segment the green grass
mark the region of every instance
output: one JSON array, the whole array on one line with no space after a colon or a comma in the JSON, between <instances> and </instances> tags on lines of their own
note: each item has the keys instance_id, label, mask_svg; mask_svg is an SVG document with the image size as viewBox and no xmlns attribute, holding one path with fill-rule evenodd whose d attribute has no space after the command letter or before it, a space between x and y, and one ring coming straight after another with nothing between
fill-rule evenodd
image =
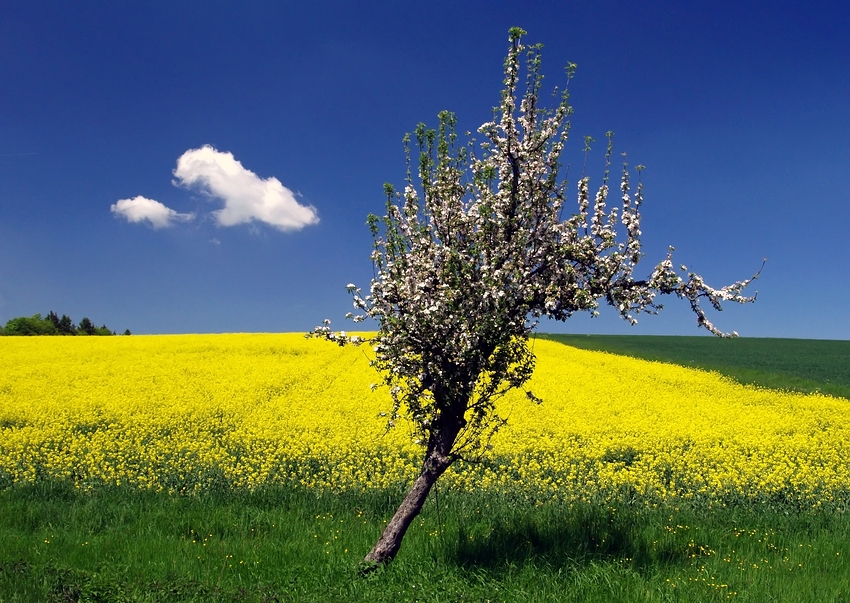
<instances>
[{"instance_id":1,"label":"green grass","mask_svg":"<svg viewBox=\"0 0 850 603\"><path fill-rule=\"evenodd\" d=\"M433 497L409 533L397 561L366 579L356 575L357 562L368 550L397 503L397 494L382 493L336 496L279 490L251 495L224 494L202 497L172 497L123 489L81 493L59 486L39 485L0 491L0 601L265 601L393 601L724 601L850 601L850 518L840 513L777 513L757 508L727 508L698 512L684 508L638 508L535 506L515 501L441 492L439 525Z\"/></svg>"},{"instance_id":2,"label":"green grass","mask_svg":"<svg viewBox=\"0 0 850 603\"><path fill-rule=\"evenodd\" d=\"M645 359L672 363L719 372L745 384L755 384L770 388L809 392L819 392L850 399L850 341L759 338L740 338L724 339L715 337L584 335L548 335L537 335L582 349L603 351Z\"/></svg>"}]
</instances>

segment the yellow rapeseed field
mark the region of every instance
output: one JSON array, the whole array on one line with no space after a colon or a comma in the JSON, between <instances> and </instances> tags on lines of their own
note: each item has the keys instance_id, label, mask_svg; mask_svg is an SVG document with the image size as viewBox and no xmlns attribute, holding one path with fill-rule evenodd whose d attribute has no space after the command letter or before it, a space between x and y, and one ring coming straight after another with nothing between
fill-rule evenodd
<instances>
[{"instance_id":1,"label":"yellow rapeseed field","mask_svg":"<svg viewBox=\"0 0 850 603\"><path fill-rule=\"evenodd\" d=\"M273 484L332 490L403 487L415 476L421 452L404 423L389 431L380 413L391 408L387 390L369 391L377 376L369 366L368 348L343 348L296 334L238 334L110 337L5 337L0 344L0 486L51 479L70 480L84 490L106 484L125 484L180 494L222 488L254 489ZM493 441L493 448L480 462L455 465L440 483L455 489L495 490L535 500L636 500L650 504L687 499L714 505L743 500L810 506L844 505L850 490L850 406L848 400L743 387L717 374L572 348L539 339L533 346L539 361L530 388L545 401L540 405L530 404L520 392L501 401L500 411L510 423Z\"/></svg>"}]
</instances>

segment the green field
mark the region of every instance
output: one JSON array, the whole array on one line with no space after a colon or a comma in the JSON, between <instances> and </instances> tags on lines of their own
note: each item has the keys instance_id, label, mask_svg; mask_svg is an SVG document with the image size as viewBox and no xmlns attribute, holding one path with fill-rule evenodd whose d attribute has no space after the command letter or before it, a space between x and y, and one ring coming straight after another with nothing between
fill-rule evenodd
<instances>
[{"instance_id":1,"label":"green field","mask_svg":"<svg viewBox=\"0 0 850 603\"><path fill-rule=\"evenodd\" d=\"M580 349L603 351L719 372L746 384L755 384L770 388L785 389L806 392L821 392L850 399L850 341L832 340L809 340L769 338L722 338L706 336L630 336L608 335L539 335Z\"/></svg>"},{"instance_id":2,"label":"green field","mask_svg":"<svg viewBox=\"0 0 850 603\"><path fill-rule=\"evenodd\" d=\"M541 504L521 499L440 491L431 497L410 531L395 563L363 579L355 570L397 505L402 492L377 491L332 495L281 487L250 493L222 491L193 496L171 496L123 487L81 492L66 485L41 483L0 489L0 602L63 602L84 601L317 601L410 602L655 601L850 602L850 520L846 512L751 504L697 509L685 505L652 507L623 500L621 504ZM850 391L850 342L653 337L549 336L567 344L716 370L745 382L847 396Z\"/></svg>"},{"instance_id":3,"label":"green field","mask_svg":"<svg viewBox=\"0 0 850 603\"><path fill-rule=\"evenodd\" d=\"M399 558L390 567L366 578L357 577L356 564L370 547L398 498L389 494L314 496L280 490L246 496L171 497L130 490L106 491L84 494L60 488L32 487L0 493L3 550L0 571L1 601L257 601L349 602L544 601L604 602L617 601L848 601L850 523L844 515L775 513L752 509L725 509L709 513L678 509L530 506L508 500L447 495L440 496L440 525L433 497L408 535Z\"/></svg>"}]
</instances>

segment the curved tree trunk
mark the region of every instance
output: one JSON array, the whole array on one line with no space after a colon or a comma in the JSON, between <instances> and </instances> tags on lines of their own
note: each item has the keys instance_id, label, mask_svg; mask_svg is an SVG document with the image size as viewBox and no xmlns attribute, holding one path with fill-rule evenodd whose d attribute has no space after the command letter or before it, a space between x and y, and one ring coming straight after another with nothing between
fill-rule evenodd
<instances>
[{"instance_id":1,"label":"curved tree trunk","mask_svg":"<svg viewBox=\"0 0 850 603\"><path fill-rule=\"evenodd\" d=\"M372 549L364 559L360 572L367 573L392 560L398 552L401 546L402 540L412 522L420 512L432 487L440 476L445 472L452 463L453 459L436 451L429 450L427 454L420 473L413 485Z\"/></svg>"},{"instance_id":2,"label":"curved tree trunk","mask_svg":"<svg viewBox=\"0 0 850 603\"><path fill-rule=\"evenodd\" d=\"M360 571L365 574L377 569L380 565L392 561L401 547L401 542L410 525L422 509L431 489L443 473L450 467L454 460L450 453L460 430L466 422L462 419L453 421L443 419L441 429L436 430L429 443L419 475L378 540L363 560Z\"/></svg>"}]
</instances>

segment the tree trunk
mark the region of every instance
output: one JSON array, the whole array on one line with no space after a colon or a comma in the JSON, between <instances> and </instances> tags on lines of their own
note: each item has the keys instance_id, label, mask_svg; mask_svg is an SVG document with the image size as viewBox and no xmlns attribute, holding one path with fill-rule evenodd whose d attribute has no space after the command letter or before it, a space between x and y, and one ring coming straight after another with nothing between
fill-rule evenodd
<instances>
[{"instance_id":1,"label":"tree trunk","mask_svg":"<svg viewBox=\"0 0 850 603\"><path fill-rule=\"evenodd\" d=\"M368 573L381 565L390 561L395 557L399 550L404 536L411 523L420 512L432 487L440 476L446 471L451 464L453 459L434 450L429 450L427 454L420 473L407 495L384 530L381 536L368 555L364 558L361 568L361 573Z\"/></svg>"}]
</instances>

